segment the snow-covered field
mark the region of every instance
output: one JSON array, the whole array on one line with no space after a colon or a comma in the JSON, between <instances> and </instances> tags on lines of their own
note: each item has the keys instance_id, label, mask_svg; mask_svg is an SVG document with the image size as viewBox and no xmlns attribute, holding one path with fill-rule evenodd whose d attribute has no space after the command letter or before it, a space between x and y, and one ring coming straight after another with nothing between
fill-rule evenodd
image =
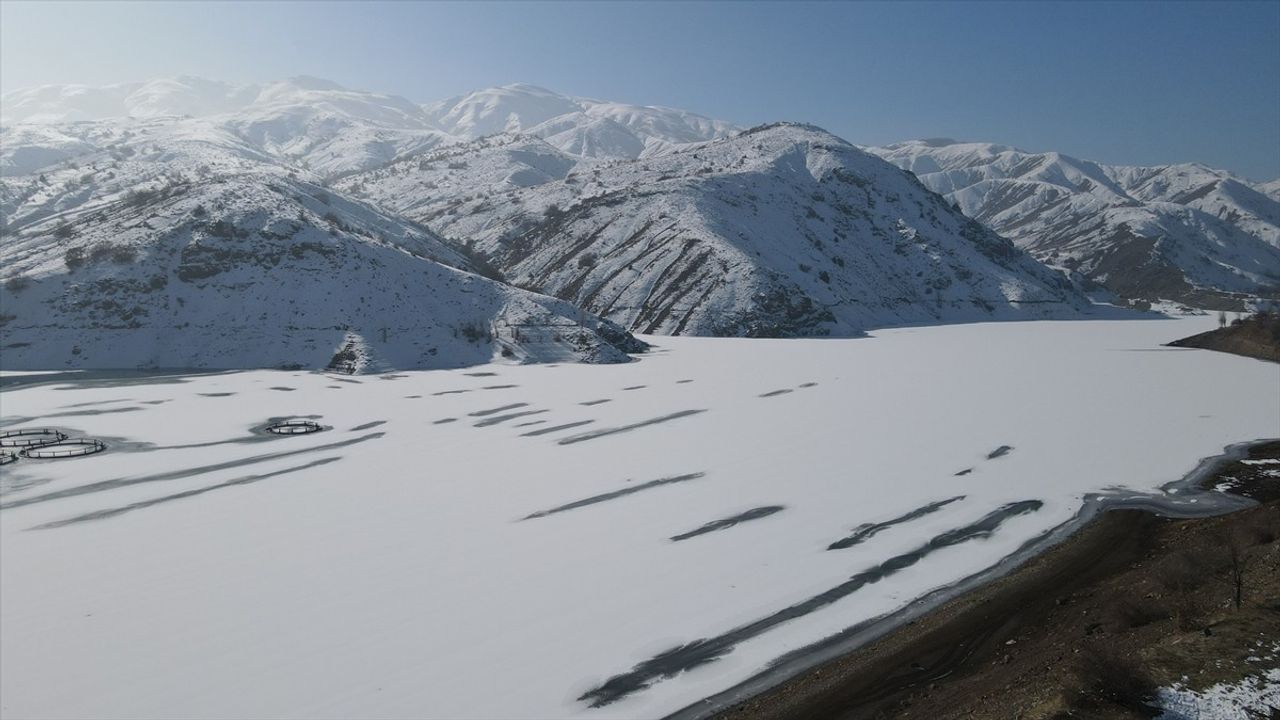
<instances>
[{"instance_id":1,"label":"snow-covered field","mask_svg":"<svg viewBox=\"0 0 1280 720\"><path fill-rule=\"evenodd\" d=\"M890 330L855 340L752 340L658 337L656 351L626 365L482 366L468 369L350 377L273 370L109 382L90 372L60 378L11 376L1 397L4 429L47 426L108 441L107 453L68 461L21 460L0 470L0 705L4 717L652 717L664 715L744 681L779 657L981 571L1078 513L1085 495L1118 488L1155 493L1231 443L1280 435L1280 382L1276 365L1207 351L1161 348L1160 343L1209 328L1215 319L1003 323ZM329 431L281 438L250 432L277 417L313 417Z\"/></svg>"}]
</instances>

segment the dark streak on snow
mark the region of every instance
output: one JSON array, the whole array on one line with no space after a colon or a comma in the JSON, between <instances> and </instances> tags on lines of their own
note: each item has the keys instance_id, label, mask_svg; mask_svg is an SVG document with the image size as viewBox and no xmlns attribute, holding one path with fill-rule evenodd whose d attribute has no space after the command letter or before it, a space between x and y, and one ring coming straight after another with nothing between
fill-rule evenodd
<instances>
[{"instance_id":1,"label":"dark streak on snow","mask_svg":"<svg viewBox=\"0 0 1280 720\"><path fill-rule=\"evenodd\" d=\"M731 528L740 523L769 516L783 510L785 506L774 505L754 508L733 516L709 522L694 530L673 536L669 539L677 542L701 535Z\"/></svg>"},{"instance_id":2,"label":"dark streak on snow","mask_svg":"<svg viewBox=\"0 0 1280 720\"><path fill-rule=\"evenodd\" d=\"M697 472L687 474L657 479L622 489L589 497L546 510L536 512L526 516L524 520L540 518L554 514L603 502L657 487L686 481L703 477L705 473Z\"/></svg>"},{"instance_id":3,"label":"dark streak on snow","mask_svg":"<svg viewBox=\"0 0 1280 720\"><path fill-rule=\"evenodd\" d=\"M596 422L593 420L584 420L545 428L534 431L523 433L521 437L530 437L539 436L573 428L582 426Z\"/></svg>"},{"instance_id":4,"label":"dark streak on snow","mask_svg":"<svg viewBox=\"0 0 1280 720\"><path fill-rule=\"evenodd\" d=\"M373 421L356 426L351 429L352 432L366 430L386 424L388 422L384 420L380 420L378 421Z\"/></svg>"},{"instance_id":5,"label":"dark streak on snow","mask_svg":"<svg viewBox=\"0 0 1280 720\"><path fill-rule=\"evenodd\" d=\"M962 500L966 497L962 495L924 505L900 516L886 521L875 523L867 523L860 525L848 536L829 545L828 550L844 549L858 544L886 529L924 516L933 513L950 504Z\"/></svg>"},{"instance_id":6,"label":"dark streak on snow","mask_svg":"<svg viewBox=\"0 0 1280 720\"><path fill-rule=\"evenodd\" d=\"M624 426L602 429L568 437L557 441L562 445L567 445L611 435L631 431L636 429L661 423L705 412L705 409L692 409L677 412Z\"/></svg>"},{"instance_id":7,"label":"dark streak on snow","mask_svg":"<svg viewBox=\"0 0 1280 720\"><path fill-rule=\"evenodd\" d=\"M580 405L585 406L592 406L605 403L613 401L610 399L599 399L597 400L587 401L579 403Z\"/></svg>"},{"instance_id":8,"label":"dark streak on snow","mask_svg":"<svg viewBox=\"0 0 1280 720\"><path fill-rule=\"evenodd\" d=\"M654 683L717 660L730 652L740 643L757 637L779 625L821 609L915 564L934 551L992 535L1007 518L1037 511L1044 505L1040 500L1026 500L1005 505L971 524L939 534L917 549L894 557L852 576L849 580L810 598L714 637L695 640L672 648L636 665L628 672L614 676L599 686L581 695L579 701L589 702L591 707L601 707L649 687Z\"/></svg>"},{"instance_id":9,"label":"dark streak on snow","mask_svg":"<svg viewBox=\"0 0 1280 720\"><path fill-rule=\"evenodd\" d=\"M86 410L62 412L40 416L40 419L73 417L123 413L139 411L146 409L140 407L132 406L132 407Z\"/></svg>"},{"instance_id":10,"label":"dark streak on snow","mask_svg":"<svg viewBox=\"0 0 1280 720\"><path fill-rule=\"evenodd\" d=\"M643 389L647 387L646 385L638 385L632 386L621 388L625 391L630 391L634 390Z\"/></svg>"},{"instance_id":11,"label":"dark streak on snow","mask_svg":"<svg viewBox=\"0 0 1280 720\"><path fill-rule=\"evenodd\" d=\"M248 484L270 478L312 468L334 462L342 458L336 457L321 458L306 464L262 474L250 475L213 485L137 502L122 506L88 513L62 520L41 524L29 529L49 529L89 521L109 518L140 509L171 501L192 497L223 488Z\"/></svg>"},{"instance_id":12,"label":"dark streak on snow","mask_svg":"<svg viewBox=\"0 0 1280 720\"><path fill-rule=\"evenodd\" d=\"M969 474L973 472L974 468L968 468L954 473L954 476L964 476Z\"/></svg>"},{"instance_id":13,"label":"dark streak on snow","mask_svg":"<svg viewBox=\"0 0 1280 720\"><path fill-rule=\"evenodd\" d=\"M454 394L458 394L465 393L473 391L469 389L460 389L458 390L451 390L436 392L431 395L436 396L441 396Z\"/></svg>"},{"instance_id":14,"label":"dark streak on snow","mask_svg":"<svg viewBox=\"0 0 1280 720\"><path fill-rule=\"evenodd\" d=\"M499 385L486 386L481 389L488 390L494 390L514 388L519 387L518 385L514 384L505 384Z\"/></svg>"},{"instance_id":15,"label":"dark streak on snow","mask_svg":"<svg viewBox=\"0 0 1280 720\"><path fill-rule=\"evenodd\" d=\"M496 376L499 374L495 372L473 372L469 373L463 373L464 375L472 377L487 377Z\"/></svg>"},{"instance_id":16,"label":"dark streak on snow","mask_svg":"<svg viewBox=\"0 0 1280 720\"><path fill-rule=\"evenodd\" d=\"M514 427L525 427L543 424L547 421L545 420L536 420L528 422L516 424Z\"/></svg>"},{"instance_id":17,"label":"dark streak on snow","mask_svg":"<svg viewBox=\"0 0 1280 720\"><path fill-rule=\"evenodd\" d=\"M445 418L432 422L437 425L450 423L454 422L458 419L450 417L451 418Z\"/></svg>"},{"instance_id":18,"label":"dark streak on snow","mask_svg":"<svg viewBox=\"0 0 1280 720\"><path fill-rule=\"evenodd\" d=\"M987 459L995 459L1006 455L1013 450L1013 446L1002 445L987 455Z\"/></svg>"},{"instance_id":19,"label":"dark streak on snow","mask_svg":"<svg viewBox=\"0 0 1280 720\"><path fill-rule=\"evenodd\" d=\"M128 477L105 480L20 499L6 504L0 504L0 510L104 491L141 484L189 478L209 473L307 453L312 453L344 447L384 437L385 433L376 432L354 438L310 447L253 456L236 460L137 477Z\"/></svg>"},{"instance_id":20,"label":"dark streak on snow","mask_svg":"<svg viewBox=\"0 0 1280 720\"><path fill-rule=\"evenodd\" d=\"M793 392L793 390L788 388L789 389L781 389L768 392L759 395L758 397L765 398L778 396L786 394Z\"/></svg>"},{"instance_id":21,"label":"dark streak on snow","mask_svg":"<svg viewBox=\"0 0 1280 720\"><path fill-rule=\"evenodd\" d=\"M474 423L474 427L487 427L499 424L514 419L522 417L542 414L550 411L546 409L534 410L512 413L489 417L478 422Z\"/></svg>"},{"instance_id":22,"label":"dark streak on snow","mask_svg":"<svg viewBox=\"0 0 1280 720\"><path fill-rule=\"evenodd\" d=\"M61 406L61 408L66 409L85 407L113 404L124 402L135 402L130 399L115 399L113 400L109 400L85 402L77 403Z\"/></svg>"},{"instance_id":23,"label":"dark streak on snow","mask_svg":"<svg viewBox=\"0 0 1280 720\"><path fill-rule=\"evenodd\" d=\"M481 417L491 415L499 412L527 406L527 403L514 403L490 409L482 410L470 413L468 414L473 417Z\"/></svg>"},{"instance_id":24,"label":"dark streak on snow","mask_svg":"<svg viewBox=\"0 0 1280 720\"><path fill-rule=\"evenodd\" d=\"M198 393L196 394L202 397L211 397L215 398L222 397L227 397L232 396L236 394L235 392L215 392L213 393Z\"/></svg>"},{"instance_id":25,"label":"dark streak on snow","mask_svg":"<svg viewBox=\"0 0 1280 720\"><path fill-rule=\"evenodd\" d=\"M295 391L296 388L284 386L273 386L268 389L279 391Z\"/></svg>"}]
</instances>

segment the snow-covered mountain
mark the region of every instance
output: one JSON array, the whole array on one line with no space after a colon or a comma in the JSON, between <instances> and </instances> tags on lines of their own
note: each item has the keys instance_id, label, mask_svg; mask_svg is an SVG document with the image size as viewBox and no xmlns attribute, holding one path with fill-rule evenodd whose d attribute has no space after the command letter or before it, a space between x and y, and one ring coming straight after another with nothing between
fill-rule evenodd
<instances>
[{"instance_id":1,"label":"snow-covered mountain","mask_svg":"<svg viewBox=\"0 0 1280 720\"><path fill-rule=\"evenodd\" d=\"M0 124L6 128L0 153L0 173L23 174L95 149L80 136L95 130L79 126L90 121L189 117L204 120L212 127L229 131L265 153L328 177L370 168L435 147L509 130L543 137L565 152L582 157L631 158L662 152L680 144L724 136L734 131L733 125L680 110L572 98L529 85L508 85L422 106L398 96L351 90L325 80L301 76L274 83L237 86L188 76L96 88L76 85L48 86L5 93L0 100Z\"/></svg>"},{"instance_id":2,"label":"snow-covered mountain","mask_svg":"<svg viewBox=\"0 0 1280 720\"><path fill-rule=\"evenodd\" d=\"M964 211L1046 262L1076 271L1124 297L1150 300L1165 298L1208 307L1237 308L1244 296L1280 297L1280 184L1253 185L1220 170L1194 164L1147 167L1108 166L1056 153L1031 153L1001 145L923 139L868 150L911 172Z\"/></svg>"},{"instance_id":3,"label":"snow-covered mountain","mask_svg":"<svg viewBox=\"0 0 1280 720\"><path fill-rule=\"evenodd\" d=\"M329 81L305 77L258 85L235 86L188 77L94 88L78 86L50 86L7 93L0 100L4 129L0 151L0 171L7 175L31 173L54 162L98 149L87 136L130 120L167 118L174 122L184 119L201 120L209 129L230 132L251 146L283 162L310 169L324 176L381 165L399 156L458 140L434 126L419 106L399 96L348 90Z\"/></svg>"},{"instance_id":4,"label":"snow-covered mountain","mask_svg":"<svg viewBox=\"0 0 1280 720\"><path fill-rule=\"evenodd\" d=\"M93 150L35 174L0 179L5 222L0 267L0 328L3 332L2 362L6 368L259 367L326 367L332 363L353 370L460 366L503 357L514 361L565 360L616 362L642 347L618 327L588 315L565 302L523 291L475 274L472 261L426 229L369 207L319 185L317 175L282 165L237 134L204 121L165 119L89 124Z\"/></svg>"},{"instance_id":5,"label":"snow-covered mountain","mask_svg":"<svg viewBox=\"0 0 1280 720\"><path fill-rule=\"evenodd\" d=\"M581 157L630 159L664 152L679 144L708 140L729 135L738 130L733 125L682 110L652 106L642 106L563 96L548 90L527 84L514 84L479 91L427 105L426 112L438 126L455 136L470 139L501 133L523 133L539 137L567 153Z\"/></svg>"},{"instance_id":6,"label":"snow-covered mountain","mask_svg":"<svg viewBox=\"0 0 1280 720\"><path fill-rule=\"evenodd\" d=\"M340 180L337 188L424 224L460 242L501 270L510 281L568 300L637 331L651 333L767 336L853 334L866 328L907 323L1078 316L1088 303L1069 283L981 225L966 218L910 175L816 127L779 123L636 160L599 162L575 157L537 138L506 134L451 147Z\"/></svg>"}]
</instances>

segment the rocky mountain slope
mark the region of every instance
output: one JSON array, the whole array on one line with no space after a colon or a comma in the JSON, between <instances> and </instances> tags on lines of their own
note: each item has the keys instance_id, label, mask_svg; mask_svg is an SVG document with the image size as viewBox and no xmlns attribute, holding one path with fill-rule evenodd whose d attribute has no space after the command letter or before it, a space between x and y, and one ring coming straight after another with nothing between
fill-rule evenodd
<instances>
[{"instance_id":1,"label":"rocky mountain slope","mask_svg":"<svg viewBox=\"0 0 1280 720\"><path fill-rule=\"evenodd\" d=\"M780 123L630 161L595 161L574 157L535 137L504 135L443 149L339 180L336 188L422 223L467 246L517 284L560 297L636 331L654 333L765 336L853 334L870 327L914 323L1079 316L1089 304L1060 274L1050 271L1006 241L960 213L908 174L815 127Z\"/></svg>"},{"instance_id":2,"label":"rocky mountain slope","mask_svg":"<svg viewBox=\"0 0 1280 720\"><path fill-rule=\"evenodd\" d=\"M503 357L515 361L568 360L619 362L643 346L618 328L564 302L513 288L476 274L471 260L426 229L321 187L315 174L283 165L233 132L198 120L156 119L92 124L82 134L94 149L34 174L0 178L5 223L0 253L0 360L5 368L262 367L336 367L350 371L461 366Z\"/></svg>"},{"instance_id":3,"label":"rocky mountain slope","mask_svg":"<svg viewBox=\"0 0 1280 720\"><path fill-rule=\"evenodd\" d=\"M1002 145L925 139L868 150L911 172L962 210L1050 264L1072 269L1123 297L1146 300L1167 299L1210 308L1238 309L1249 296L1280 297L1280 204L1274 183L1256 186L1218 170L1194 164L1147 167L1108 166L1056 153L1030 153Z\"/></svg>"}]
</instances>

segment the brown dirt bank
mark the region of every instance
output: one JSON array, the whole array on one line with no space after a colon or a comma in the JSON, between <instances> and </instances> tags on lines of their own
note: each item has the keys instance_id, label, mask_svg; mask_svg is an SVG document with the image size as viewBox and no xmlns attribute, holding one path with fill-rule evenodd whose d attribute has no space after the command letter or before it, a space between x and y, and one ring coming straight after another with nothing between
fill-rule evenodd
<instances>
[{"instance_id":1,"label":"brown dirt bank","mask_svg":"<svg viewBox=\"0 0 1280 720\"><path fill-rule=\"evenodd\" d=\"M1280 479L1265 473L1280 466L1237 462L1222 468L1204 483L1258 499L1260 506L1213 518L1173 520L1134 510L1108 511L1067 540L1004 576L857 650L811 670L719 714L724 720L855 718L1123 718L1152 716L1142 703L1154 688L1186 676L1192 689L1257 674L1265 667L1247 659L1256 641L1280 642ZM1280 458L1280 441L1252 448L1249 459ZM1241 603L1235 604L1238 577Z\"/></svg>"},{"instance_id":2,"label":"brown dirt bank","mask_svg":"<svg viewBox=\"0 0 1280 720\"><path fill-rule=\"evenodd\" d=\"M1195 335L1168 343L1168 346L1207 349L1230 353L1280 363L1280 312L1272 311L1257 313L1247 318L1238 320L1226 327Z\"/></svg>"}]
</instances>

